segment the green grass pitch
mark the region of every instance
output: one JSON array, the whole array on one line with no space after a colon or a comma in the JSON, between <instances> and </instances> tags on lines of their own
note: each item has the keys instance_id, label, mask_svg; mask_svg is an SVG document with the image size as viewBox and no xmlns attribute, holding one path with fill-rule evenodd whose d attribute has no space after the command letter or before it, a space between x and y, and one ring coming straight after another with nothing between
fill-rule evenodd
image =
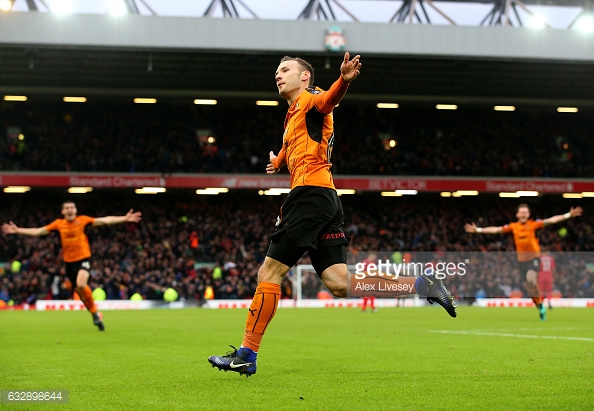
<instances>
[{"instance_id":1,"label":"green grass pitch","mask_svg":"<svg viewBox=\"0 0 594 411\"><path fill-rule=\"evenodd\" d=\"M378 313L363 313L353 308L323 309L279 309L265 336L259 356L257 374L249 378L212 368L206 360L209 355L226 353L229 344L240 345L246 311L196 309L104 312L106 332L97 332L87 312L0 312L0 390L69 389L69 404L38 405L30 404L10 405L0 403L0 408L24 409L95 410L153 409L306 410L388 410L531 410L594 409L594 310L559 308L549 311L547 321L541 322L535 309L521 308L500 309L459 307L459 318L451 319L440 307L383 309Z\"/></svg>"}]
</instances>

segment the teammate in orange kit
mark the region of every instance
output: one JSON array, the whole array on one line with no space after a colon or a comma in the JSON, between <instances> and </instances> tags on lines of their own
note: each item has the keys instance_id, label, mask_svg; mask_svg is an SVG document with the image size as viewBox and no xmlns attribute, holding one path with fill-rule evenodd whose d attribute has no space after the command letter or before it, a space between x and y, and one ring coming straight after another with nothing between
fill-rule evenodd
<instances>
[{"instance_id":1,"label":"teammate in orange kit","mask_svg":"<svg viewBox=\"0 0 594 411\"><path fill-rule=\"evenodd\" d=\"M517 208L516 216L519 221L510 223L504 226L478 227L474 223L465 225L466 232L473 233L493 234L508 233L513 233L514 241L516 247L517 257L519 264L520 272L526 274L526 281L525 286L530 296L533 300L539 312L541 321L546 319L546 309L542 302L540 292L537 281L537 274L540 267L540 247L535 231L548 225L558 223L571 218L580 216L582 213L582 207L571 208L568 213L551 217L543 220L534 220L530 219L530 207L526 204L520 204Z\"/></svg>"},{"instance_id":2,"label":"teammate in orange kit","mask_svg":"<svg viewBox=\"0 0 594 411\"><path fill-rule=\"evenodd\" d=\"M277 155L270 151L266 172L273 175L286 165L290 174L291 190L281 208L265 261L258 271L258 285L247 315L243 341L241 347L222 356L210 356L207 361L220 370L233 371L248 376L256 372L256 358L265 331L275 314L281 295L280 284L292 266L307 252L314 268L327 288L335 297L366 296L363 292L358 293L346 264L346 247L348 241L342 229L344 224L342 206L333 183L330 160L334 143L333 109L345 95L350 84L360 73L361 64L359 54L351 59L349 53L345 53L340 69L340 76L327 91L313 86L314 70L309 62L297 57L283 57L274 76L280 96L287 100L289 107L285 119L282 148ZM456 316L454 299L440 280L422 275L418 277L388 279L373 277L361 279L356 285L377 286L368 282L388 282L397 292L386 292L391 296L416 293L425 296L430 303L438 302L452 317Z\"/></svg>"},{"instance_id":3,"label":"teammate in orange kit","mask_svg":"<svg viewBox=\"0 0 594 411\"><path fill-rule=\"evenodd\" d=\"M52 231L59 231L62 247L63 259L66 265L66 273L76 292L85 306L92 315L94 324L101 331L105 331L101 313L97 311L88 282L91 264L90 260L91 254L88 239L85 233L86 226L90 224L96 226L106 225L130 222L135 223L141 220L141 213L131 210L124 216L109 216L97 218L85 216L77 216L77 209L74 202L67 201L62 204L62 211L63 219L57 219L48 225L37 228L19 228L13 222L2 224L2 231L6 234L19 234L31 236L43 236L48 234Z\"/></svg>"}]
</instances>

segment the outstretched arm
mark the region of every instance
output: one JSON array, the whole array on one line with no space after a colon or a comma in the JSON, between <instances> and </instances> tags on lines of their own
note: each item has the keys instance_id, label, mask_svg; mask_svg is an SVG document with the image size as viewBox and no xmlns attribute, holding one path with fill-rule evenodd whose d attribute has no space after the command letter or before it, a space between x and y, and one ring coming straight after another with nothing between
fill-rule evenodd
<instances>
[{"instance_id":1,"label":"outstretched arm","mask_svg":"<svg viewBox=\"0 0 594 411\"><path fill-rule=\"evenodd\" d=\"M471 233L493 234L500 234L504 232L503 227L499 226L499 227L494 226L486 227L477 227L475 223L471 223L473 224L466 224L464 228L466 232Z\"/></svg>"},{"instance_id":2,"label":"outstretched arm","mask_svg":"<svg viewBox=\"0 0 594 411\"><path fill-rule=\"evenodd\" d=\"M17 226L12 221L2 225L2 232L5 234L18 234L32 236L41 236L49 234L49 231L45 227L31 228L21 228Z\"/></svg>"},{"instance_id":3,"label":"outstretched arm","mask_svg":"<svg viewBox=\"0 0 594 411\"><path fill-rule=\"evenodd\" d=\"M557 215L543 220L544 225L546 226L551 224L555 224L569 219L575 217L581 216L583 211L581 207L572 208L574 207L572 207L569 212L561 215Z\"/></svg>"},{"instance_id":4,"label":"outstretched arm","mask_svg":"<svg viewBox=\"0 0 594 411\"><path fill-rule=\"evenodd\" d=\"M285 156L284 145L283 148L279 151L278 156L274 154L274 152L270 150L269 157L271 163L267 164L266 171L267 174L275 174L279 172L282 167L286 165L286 158Z\"/></svg>"},{"instance_id":5,"label":"outstretched arm","mask_svg":"<svg viewBox=\"0 0 594 411\"><path fill-rule=\"evenodd\" d=\"M109 225L113 224L126 223L128 222L135 223L140 221L142 213L140 212L134 212L131 208L126 215L122 216L109 216L97 218L96 217L93 223L93 226Z\"/></svg>"},{"instance_id":6,"label":"outstretched arm","mask_svg":"<svg viewBox=\"0 0 594 411\"><path fill-rule=\"evenodd\" d=\"M350 82L357 78L360 73L360 69L362 65L360 62L360 55L356 55L353 59L349 60L350 56L348 52L346 52L340 69L341 71L341 77L335 82L333 84L327 92L316 96L315 103L318 110L323 114L329 114L338 103L339 103L346 93Z\"/></svg>"}]
</instances>

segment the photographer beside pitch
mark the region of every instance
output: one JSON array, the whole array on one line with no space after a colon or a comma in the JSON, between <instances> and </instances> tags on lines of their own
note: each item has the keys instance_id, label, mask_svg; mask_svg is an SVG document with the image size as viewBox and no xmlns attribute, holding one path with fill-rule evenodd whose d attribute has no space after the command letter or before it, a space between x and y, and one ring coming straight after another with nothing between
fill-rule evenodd
<instances>
[{"instance_id":1,"label":"photographer beside pitch","mask_svg":"<svg viewBox=\"0 0 594 411\"><path fill-rule=\"evenodd\" d=\"M558 223L582 215L582 207L571 208L569 212L542 220L536 220L530 219L530 209L528 204L520 204L517 208L516 217L518 221L507 224L503 226L477 227L475 223L465 225L465 231L469 233L495 234L512 233L516 250L520 274L526 273L526 280L525 287L539 312L540 318L543 322L546 318L546 308L543 303L537 280L540 263L541 249L536 234L537 230L549 225Z\"/></svg>"},{"instance_id":2,"label":"photographer beside pitch","mask_svg":"<svg viewBox=\"0 0 594 411\"><path fill-rule=\"evenodd\" d=\"M284 125L283 145L277 156L271 151L266 170L268 174L275 174L285 165L290 172L291 190L280 211L265 261L258 271L258 286L248 312L242 346L223 356L210 356L207 361L220 370L234 371L247 376L256 373L256 358L265 330L275 314L281 294L280 283L289 270L307 250L315 270L325 285L335 297L378 295L374 293L356 293L346 263L346 246L349 242L341 228L344 224L342 206L333 183L330 159L334 142L333 109L345 95L350 83L359 76L361 67L360 55L351 58L347 51L340 67L340 78L326 91L314 86L314 71L312 65L300 58L284 56L274 74L279 95L288 101L289 106ZM407 284L405 294L417 293L426 296L429 302L441 304L452 317L456 316L454 299L438 279L422 275L417 278L387 278L369 277L363 280L373 289L380 282L384 284ZM389 296L394 297L398 292L391 292Z\"/></svg>"},{"instance_id":3,"label":"photographer beside pitch","mask_svg":"<svg viewBox=\"0 0 594 411\"><path fill-rule=\"evenodd\" d=\"M3 224L2 228L3 234L18 234L36 237L48 235L52 231L59 231L63 257L66 267L66 273L75 291L80 297L88 311L92 314L93 324L97 326L100 331L105 331L101 313L97 311L88 282L90 275L90 259L91 255L89 243L85 230L87 225L99 226L123 223L135 223L141 220L141 212L134 212L130 210L125 216L110 216L95 218L87 216L78 216L75 202L67 201L62 204L62 211L63 219L58 219L46 226L35 228L21 228L12 222Z\"/></svg>"}]
</instances>

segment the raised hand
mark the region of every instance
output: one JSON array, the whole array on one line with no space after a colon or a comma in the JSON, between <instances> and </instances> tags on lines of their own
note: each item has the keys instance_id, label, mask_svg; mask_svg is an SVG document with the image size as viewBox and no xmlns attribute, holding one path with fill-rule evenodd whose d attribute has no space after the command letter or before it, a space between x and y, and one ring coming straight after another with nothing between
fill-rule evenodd
<instances>
[{"instance_id":1,"label":"raised hand","mask_svg":"<svg viewBox=\"0 0 594 411\"><path fill-rule=\"evenodd\" d=\"M18 232L18 228L11 220L11 222L3 224L2 227L2 232L5 234L17 234Z\"/></svg>"},{"instance_id":2,"label":"raised hand","mask_svg":"<svg viewBox=\"0 0 594 411\"><path fill-rule=\"evenodd\" d=\"M578 206L579 207L572 207L569 212L572 218L577 217L582 215L583 210L582 208Z\"/></svg>"},{"instance_id":3,"label":"raised hand","mask_svg":"<svg viewBox=\"0 0 594 411\"><path fill-rule=\"evenodd\" d=\"M342 77L346 82L350 82L357 78L360 73L360 71L362 64L360 61L360 55L357 55L350 60L350 54L347 52L345 52L344 59L341 65L340 69Z\"/></svg>"},{"instance_id":4,"label":"raised hand","mask_svg":"<svg viewBox=\"0 0 594 411\"><path fill-rule=\"evenodd\" d=\"M125 222L130 222L135 223L140 221L141 219L142 213L140 212L134 212L133 209L130 209L128 213L125 216Z\"/></svg>"},{"instance_id":5,"label":"raised hand","mask_svg":"<svg viewBox=\"0 0 594 411\"><path fill-rule=\"evenodd\" d=\"M471 223L473 224L466 224L464 227L465 231L469 233L476 233L477 231L477 227L475 223Z\"/></svg>"}]
</instances>

